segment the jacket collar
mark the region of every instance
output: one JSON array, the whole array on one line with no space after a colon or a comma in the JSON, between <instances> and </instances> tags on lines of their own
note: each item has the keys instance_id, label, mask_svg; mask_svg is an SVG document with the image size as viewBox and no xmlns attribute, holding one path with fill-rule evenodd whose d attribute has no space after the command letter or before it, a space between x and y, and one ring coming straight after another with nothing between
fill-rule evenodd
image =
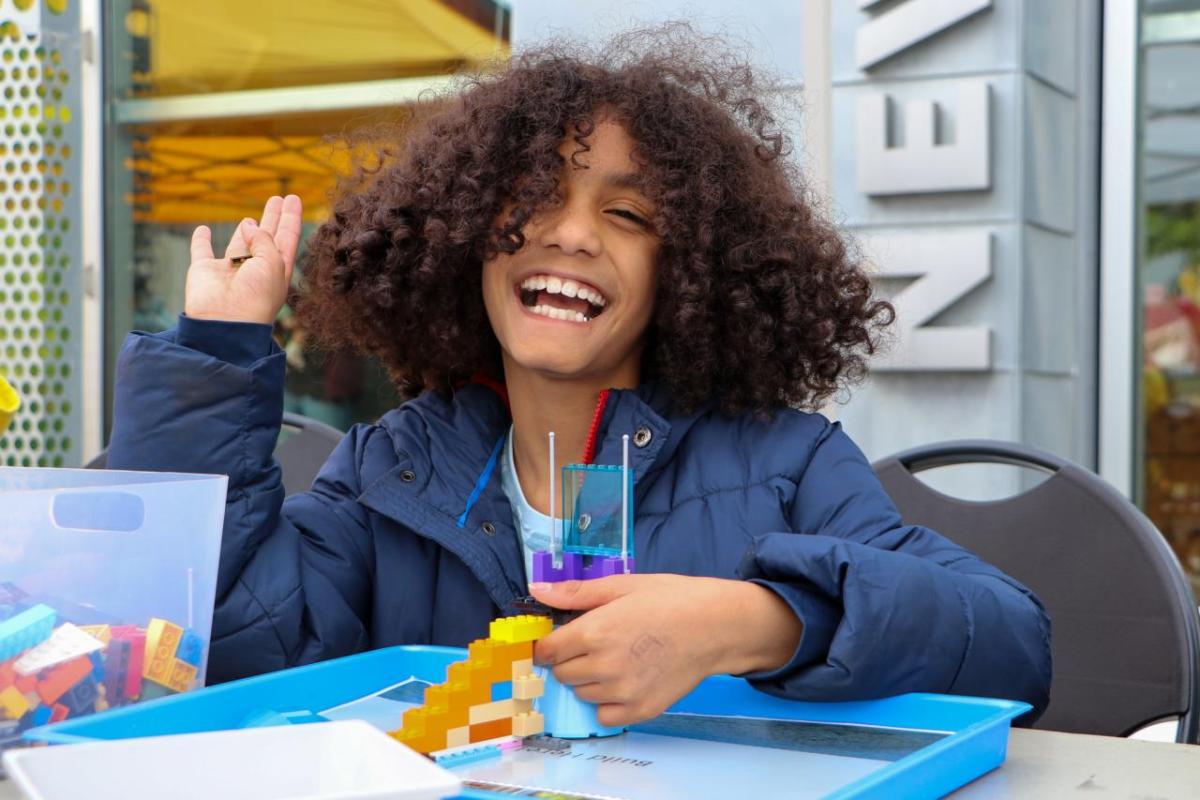
<instances>
[{"instance_id":1,"label":"jacket collar","mask_svg":"<svg viewBox=\"0 0 1200 800\"><path fill-rule=\"evenodd\" d=\"M360 504L432 540L458 555L485 585L494 601L502 610L516 597L525 594L522 556L510 506L502 488L498 466L492 457L511 424L504 401L490 388L472 383L448 397L430 391L386 415L379 423L391 437L398 464L365 489L358 499ZM647 485L646 477L668 462L683 432L697 416L671 415L669 394L649 383L634 390L611 390L598 431L595 464L622 464L622 435L630 435L630 468L634 475L635 508ZM635 547L641 551L644 533L635 527ZM476 500L464 517L471 496L477 492Z\"/></svg>"}]
</instances>

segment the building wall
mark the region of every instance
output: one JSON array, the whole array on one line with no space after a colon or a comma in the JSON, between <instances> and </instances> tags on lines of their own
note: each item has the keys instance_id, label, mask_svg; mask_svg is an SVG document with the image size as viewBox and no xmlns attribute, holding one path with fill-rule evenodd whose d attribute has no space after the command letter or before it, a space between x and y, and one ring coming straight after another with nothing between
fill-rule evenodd
<instances>
[{"instance_id":1,"label":"building wall","mask_svg":"<svg viewBox=\"0 0 1200 800\"><path fill-rule=\"evenodd\" d=\"M875 361L873 376L847 403L828 408L872 459L917 445L956 438L994 438L1028 443L1095 466L1097 99L1099 10L1085 0L931 0L759 3L741 5L734 14L718 3L660 2L637 8L594 2L563 4L547 0L514 2L514 46L519 49L555 32L595 38L631 22L691 17L702 29L748 34L760 44L747 51L782 77L784 97L798 93L803 73L826 60L828 73L812 77L827 84L805 86L806 120L792 129L811 175L829 182L830 209L877 271L879 290L894 299L900 313L891 349ZM936 486L966 497L996 496L1017 490L1028 481L1015 471L963 470L932 478Z\"/></svg>"}]
</instances>

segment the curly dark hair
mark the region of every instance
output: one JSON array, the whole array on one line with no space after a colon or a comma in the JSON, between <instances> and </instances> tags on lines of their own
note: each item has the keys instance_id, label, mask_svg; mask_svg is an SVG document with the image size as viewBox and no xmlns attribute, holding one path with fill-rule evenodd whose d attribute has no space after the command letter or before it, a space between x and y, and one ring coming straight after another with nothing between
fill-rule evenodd
<instances>
[{"instance_id":1,"label":"curly dark hair","mask_svg":"<svg viewBox=\"0 0 1200 800\"><path fill-rule=\"evenodd\" d=\"M815 407L866 371L866 362L895 313L889 304L873 296L869 276L836 228L816 211L788 154L790 148L752 70L719 41L698 35L684 24L623 34L597 53L566 42L517 55L496 72L472 76L463 91L444 99L407 128L397 153L385 153L336 196L331 216L309 241L297 311L307 329L332 349L352 348L377 355L406 397L427 389L447 390L478 372L502 378L500 351L486 314L481 290L481 264L499 252L512 253L524 246L523 227L538 210L556 201L565 163L559 148L569 134L583 153L599 112L621 123L635 143L634 158L645 180L644 194L657 206L656 229L661 238L657 303L644 352L643 377L667 386L678 410L685 411L713 402L725 413L766 413L786 406Z\"/></svg>"}]
</instances>

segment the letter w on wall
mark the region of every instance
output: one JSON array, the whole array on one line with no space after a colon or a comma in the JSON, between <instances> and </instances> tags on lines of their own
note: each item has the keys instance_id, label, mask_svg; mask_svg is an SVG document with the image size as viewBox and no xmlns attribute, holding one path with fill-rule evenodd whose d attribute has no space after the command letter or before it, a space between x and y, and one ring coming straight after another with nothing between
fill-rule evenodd
<instances>
[{"instance_id":1,"label":"letter w on wall","mask_svg":"<svg viewBox=\"0 0 1200 800\"><path fill-rule=\"evenodd\" d=\"M875 370L964 371L985 371L991 368L991 330L986 326L926 326L929 322L989 278L992 273L992 234L985 230L922 235L860 234L860 243L874 267L874 276L884 278L918 278L892 299L897 315L898 336L891 349L874 360L872 366Z\"/></svg>"}]
</instances>

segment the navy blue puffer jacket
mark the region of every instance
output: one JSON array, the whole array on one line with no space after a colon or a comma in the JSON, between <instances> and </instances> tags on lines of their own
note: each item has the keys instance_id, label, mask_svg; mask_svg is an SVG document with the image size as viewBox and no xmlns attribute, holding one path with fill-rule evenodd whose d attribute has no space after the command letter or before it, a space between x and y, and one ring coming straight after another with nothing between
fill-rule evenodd
<instances>
[{"instance_id":1,"label":"navy blue puffer jacket","mask_svg":"<svg viewBox=\"0 0 1200 800\"><path fill-rule=\"evenodd\" d=\"M131 334L119 356L110 467L229 474L229 484L209 674L216 682L390 645L429 643L461 646L486 634L488 623L516 596L525 594L522 552L494 458L511 421L498 395L474 384L447 398L431 392L344 436L309 492L286 499L272 455L281 420L285 360L265 325L182 320L177 328L159 335ZM675 414L661 390L613 391L600 424L596 463L620 463L621 435L646 427L649 443L632 449L638 571L755 580L777 592L803 621L803 636L790 664L749 678L763 691L806 700L862 699L916 690L1022 699L1044 710L1050 682L1049 620L1037 598L1023 586L929 529L904 524L861 453L839 427L819 416L786 410L769 422L708 412Z\"/></svg>"}]
</instances>

